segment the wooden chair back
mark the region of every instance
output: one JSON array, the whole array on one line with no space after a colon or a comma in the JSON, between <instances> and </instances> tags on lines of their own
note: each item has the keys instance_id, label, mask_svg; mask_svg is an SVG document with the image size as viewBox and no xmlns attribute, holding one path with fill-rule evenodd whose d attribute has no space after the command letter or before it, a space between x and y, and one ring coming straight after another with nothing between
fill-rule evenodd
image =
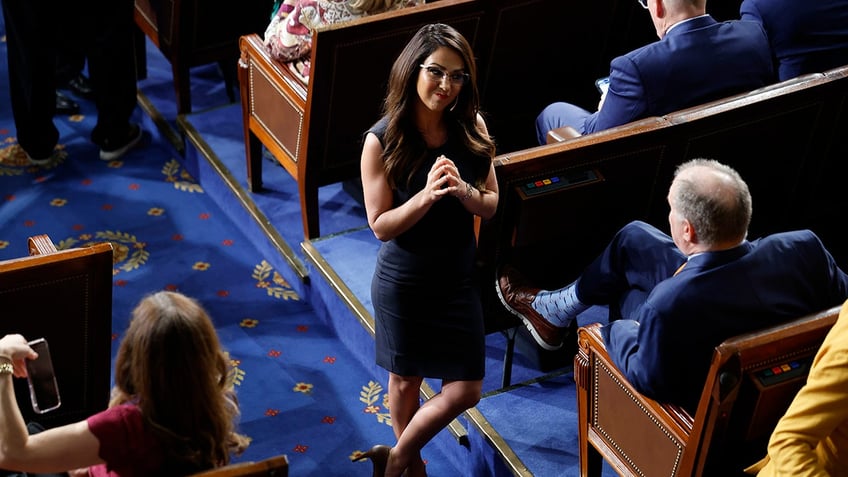
<instances>
[{"instance_id":1,"label":"wooden chair back","mask_svg":"<svg viewBox=\"0 0 848 477\"><path fill-rule=\"evenodd\" d=\"M600 476L602 459L623 476L681 477L686 476L727 476L742 475L742 469L764 456L768 438L795 395L805 382L812 360L826 335L838 317L840 306L835 307L763 330L730 338L716 347L695 416L678 406L660 403L639 394L612 362L601 337L599 323L578 329L578 353L575 359L575 379L577 386L580 476Z\"/></svg>"},{"instance_id":2,"label":"wooden chair back","mask_svg":"<svg viewBox=\"0 0 848 477\"><path fill-rule=\"evenodd\" d=\"M260 461L237 463L214 469L194 474L190 477L288 477L288 460L285 454L271 457Z\"/></svg>"},{"instance_id":3,"label":"wooden chair back","mask_svg":"<svg viewBox=\"0 0 848 477\"><path fill-rule=\"evenodd\" d=\"M111 372L112 294L113 248L110 243L99 243L78 248L58 251L47 235L29 237L28 245L30 256L0 262L0 308L3 314L2 334L19 333L29 340L44 337L49 344L61 400L60 409L37 415L33 410L25 380L15 380L15 389L19 407L26 420L34 420L48 427L74 422L107 408L109 397Z\"/></svg>"}]
</instances>

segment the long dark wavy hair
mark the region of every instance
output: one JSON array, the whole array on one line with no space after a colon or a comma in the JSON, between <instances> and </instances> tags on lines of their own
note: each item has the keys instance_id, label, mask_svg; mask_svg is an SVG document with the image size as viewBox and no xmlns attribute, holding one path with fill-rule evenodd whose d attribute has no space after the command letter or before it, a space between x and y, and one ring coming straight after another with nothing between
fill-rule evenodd
<instances>
[{"instance_id":1,"label":"long dark wavy hair","mask_svg":"<svg viewBox=\"0 0 848 477\"><path fill-rule=\"evenodd\" d=\"M160 443L166 455L163 475L197 471L229 464L231 453L240 453L248 445L248 439L234 431L235 421L240 412L233 388L232 371L229 360L222 349L213 323L201 305L193 299L176 292L161 291L144 297L133 311L131 321L116 356L115 382L109 407L127 403L136 404L141 410L146 425Z\"/></svg>"},{"instance_id":2,"label":"long dark wavy hair","mask_svg":"<svg viewBox=\"0 0 848 477\"><path fill-rule=\"evenodd\" d=\"M419 99L417 93L417 82L421 63L438 48L447 47L458 53L463 60L466 73L471 77L461 88L455 104L445 111L449 136L458 133L463 139L464 145L474 154L484 167L475 168L481 175L472 179L476 188L483 188L490 164L495 154L495 145L492 139L477 126L477 115L480 111L479 94L476 83L477 69L473 51L466 39L455 29L449 25L437 23L423 26L412 38L394 62L390 72L388 88L383 107L383 114L389 118L383 142L387 181L392 188L397 188L398 184L408 185L412 175L422 164L426 157L426 145L414 122L414 106Z\"/></svg>"}]
</instances>

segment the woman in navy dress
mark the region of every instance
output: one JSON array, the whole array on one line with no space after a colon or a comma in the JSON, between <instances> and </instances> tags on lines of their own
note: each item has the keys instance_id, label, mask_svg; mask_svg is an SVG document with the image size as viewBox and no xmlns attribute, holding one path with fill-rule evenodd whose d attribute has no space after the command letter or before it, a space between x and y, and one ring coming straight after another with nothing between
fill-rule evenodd
<instances>
[{"instance_id":1,"label":"woman in navy dress","mask_svg":"<svg viewBox=\"0 0 848 477\"><path fill-rule=\"evenodd\" d=\"M451 421L480 400L483 374L485 337L481 304L473 277L475 250L474 215L488 220L497 210L498 190L492 162L496 150L480 112L473 51L464 37L452 27L440 23L423 26L404 48L392 67L382 118L366 133L361 162L362 181L369 225L381 244L371 289L375 315L377 364L389 371L388 399L393 428L397 441L394 447L379 445L364 453L374 464L374 477L426 476L420 449ZM419 389L425 377L443 380L440 392L419 406Z\"/></svg>"}]
</instances>

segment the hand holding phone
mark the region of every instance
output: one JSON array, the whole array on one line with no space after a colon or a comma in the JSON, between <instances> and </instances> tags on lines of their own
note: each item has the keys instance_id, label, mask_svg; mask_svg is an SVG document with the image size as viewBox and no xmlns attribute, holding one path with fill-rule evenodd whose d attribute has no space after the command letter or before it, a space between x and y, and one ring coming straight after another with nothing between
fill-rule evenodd
<instances>
[{"instance_id":1,"label":"hand holding phone","mask_svg":"<svg viewBox=\"0 0 848 477\"><path fill-rule=\"evenodd\" d=\"M39 356L34 360L26 360L27 377L33 409L37 413L42 414L60 407L61 401L50 354L48 345L44 338L40 338L27 343Z\"/></svg>"},{"instance_id":2,"label":"hand holding phone","mask_svg":"<svg viewBox=\"0 0 848 477\"><path fill-rule=\"evenodd\" d=\"M609 87L610 78L608 76L606 77L600 78L595 81L595 85L598 90L602 95L606 95Z\"/></svg>"},{"instance_id":3,"label":"hand holding phone","mask_svg":"<svg viewBox=\"0 0 848 477\"><path fill-rule=\"evenodd\" d=\"M610 78L608 77L598 78L595 83L596 87L601 94L601 96L597 108L598 112L602 109L609 87Z\"/></svg>"}]
</instances>

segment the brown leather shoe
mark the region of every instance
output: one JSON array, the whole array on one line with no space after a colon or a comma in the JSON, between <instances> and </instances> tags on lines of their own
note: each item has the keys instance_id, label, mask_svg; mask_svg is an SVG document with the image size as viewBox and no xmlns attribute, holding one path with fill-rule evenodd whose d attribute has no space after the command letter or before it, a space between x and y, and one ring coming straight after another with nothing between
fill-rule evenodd
<instances>
[{"instance_id":1,"label":"brown leather shoe","mask_svg":"<svg viewBox=\"0 0 848 477\"><path fill-rule=\"evenodd\" d=\"M504 266L496 282L496 291L501 302L511 313L520 318L538 345L547 350L552 351L562 348L565 329L556 327L533 309L531 305L540 289L529 286L524 278L517 270L510 266Z\"/></svg>"}]
</instances>

